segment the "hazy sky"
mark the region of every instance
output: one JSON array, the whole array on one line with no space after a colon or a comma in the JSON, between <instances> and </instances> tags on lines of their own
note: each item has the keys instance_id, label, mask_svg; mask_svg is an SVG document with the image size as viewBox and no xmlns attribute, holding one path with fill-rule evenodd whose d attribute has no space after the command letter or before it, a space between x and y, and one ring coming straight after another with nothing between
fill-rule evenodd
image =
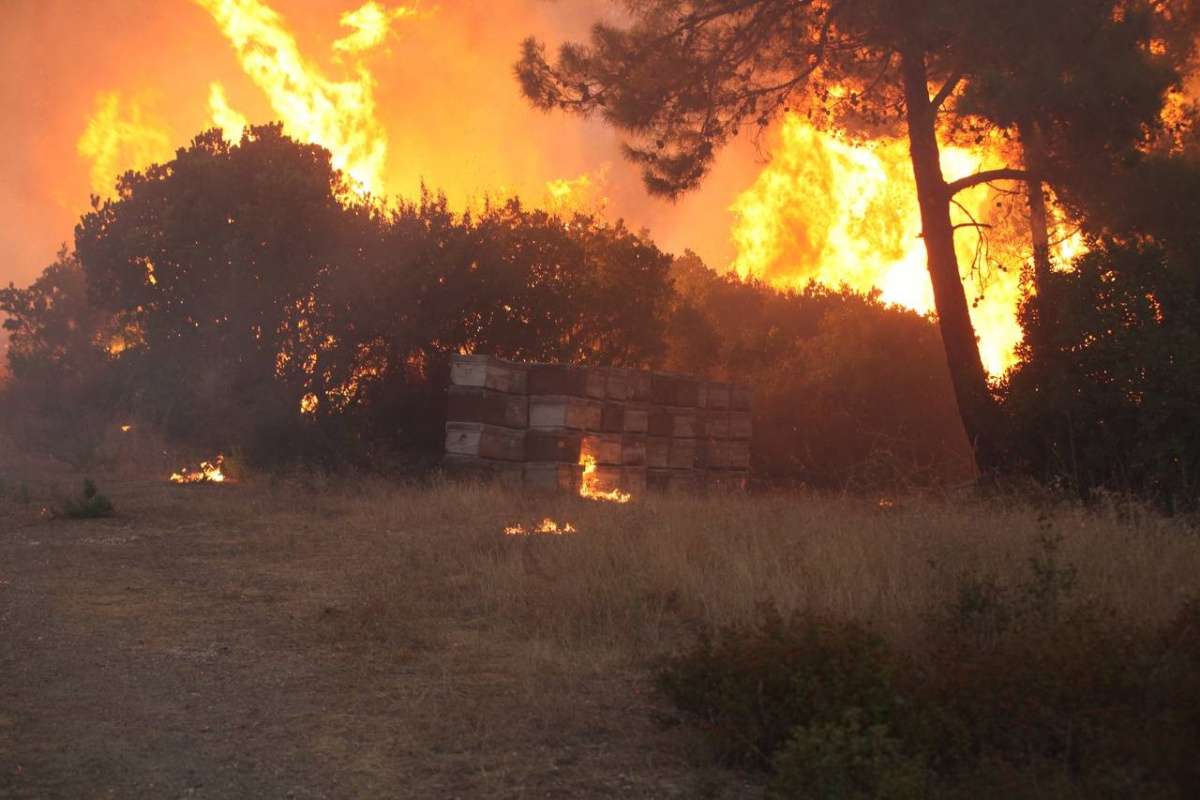
<instances>
[{"instance_id":1,"label":"hazy sky","mask_svg":"<svg viewBox=\"0 0 1200 800\"><path fill-rule=\"evenodd\" d=\"M455 203L490 192L513 191L540 202L547 180L602 172L611 217L624 217L633 228L649 227L659 243L670 250L697 249L714 267L724 267L731 256L729 203L752 182L762 165L753 147L745 144L726 154L702 190L676 204L646 197L637 172L620 158L617 138L600 123L535 112L520 95L511 71L521 39L533 33L554 43L584 35L589 24L608 6L597 0L443 0L423 3L427 17L397 21L393 38L364 62L375 78L378 116L388 134L387 188L391 193L412 194L422 178L432 187L445 189ZM264 94L243 72L233 50L208 12L191 0L111 0L102 4L75 0L0 0L5 20L0 32L0 141L0 282L27 283L53 256L60 242L72 240L74 224L90 198L89 162L77 153L77 143L102 94L118 92L124 110L136 104L146 122L166 131L172 147L182 146L209 123L208 96L211 81L225 85L231 104L257 123L276 118ZM347 32L338 25L339 15L360 5L362 0L265 0L286 19L305 57L332 79L344 78L346 68L331 59L330 43Z\"/></svg>"}]
</instances>

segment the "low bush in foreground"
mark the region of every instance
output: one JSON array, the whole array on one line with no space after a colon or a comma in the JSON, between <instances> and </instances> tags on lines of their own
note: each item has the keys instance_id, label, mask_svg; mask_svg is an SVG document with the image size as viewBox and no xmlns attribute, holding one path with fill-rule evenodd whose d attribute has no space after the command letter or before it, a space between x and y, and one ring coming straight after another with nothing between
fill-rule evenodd
<instances>
[{"instance_id":1,"label":"low bush in foreground","mask_svg":"<svg viewBox=\"0 0 1200 800\"><path fill-rule=\"evenodd\" d=\"M965 575L947 603L929 612L922 637L897 647L851 621L832 621L798 613L786 619L773 606L762 606L758 619L703 633L693 648L667 660L658 682L668 697L706 730L716 758L727 764L773 771L769 798L838 799L1136 797L1179 798L1200 796L1200 771L1194 755L1200 751L1200 603L1189 602L1159 631L1146 631L1090 601L1071 597L1073 570L1056 562L1055 540L1044 538L1025 579L1007 582Z\"/></svg>"},{"instance_id":2,"label":"low bush in foreground","mask_svg":"<svg viewBox=\"0 0 1200 800\"><path fill-rule=\"evenodd\" d=\"M114 512L114 506L108 497L99 493L95 483L87 478L83 484L81 495L76 498L67 499L63 504L62 515L72 519L93 519L111 516Z\"/></svg>"}]
</instances>

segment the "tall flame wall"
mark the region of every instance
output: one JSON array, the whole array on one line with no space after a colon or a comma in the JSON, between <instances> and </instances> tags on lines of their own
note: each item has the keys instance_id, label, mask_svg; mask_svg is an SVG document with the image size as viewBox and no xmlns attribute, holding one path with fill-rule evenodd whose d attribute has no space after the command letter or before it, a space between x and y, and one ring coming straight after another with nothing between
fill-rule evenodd
<instances>
[{"instance_id":1,"label":"tall flame wall","mask_svg":"<svg viewBox=\"0 0 1200 800\"><path fill-rule=\"evenodd\" d=\"M590 489L638 494L648 489L695 491L745 488L750 460L751 392L747 386L707 381L684 375L619 368L514 363L490 356L466 355L452 357L446 429L445 466L453 472L495 477L530 488L579 492L583 477L583 463L589 455L597 465L587 478Z\"/></svg>"}]
</instances>

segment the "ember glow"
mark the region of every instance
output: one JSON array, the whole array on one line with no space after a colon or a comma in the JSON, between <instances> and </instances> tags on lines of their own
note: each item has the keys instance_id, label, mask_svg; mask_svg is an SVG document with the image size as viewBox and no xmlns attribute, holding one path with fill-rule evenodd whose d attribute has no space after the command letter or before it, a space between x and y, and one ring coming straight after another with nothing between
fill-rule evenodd
<instances>
[{"instance_id":1,"label":"ember glow","mask_svg":"<svg viewBox=\"0 0 1200 800\"><path fill-rule=\"evenodd\" d=\"M548 517L542 520L538 525L527 528L519 524L505 527L504 532L506 536L552 535L564 535L577 533L577 529L569 523L559 523Z\"/></svg>"},{"instance_id":2,"label":"ember glow","mask_svg":"<svg viewBox=\"0 0 1200 800\"><path fill-rule=\"evenodd\" d=\"M181 484L225 483L227 478L223 471L224 461L223 455L219 455L212 461L202 461L197 469L193 470L188 467L185 467L171 475L169 479L172 483Z\"/></svg>"}]
</instances>

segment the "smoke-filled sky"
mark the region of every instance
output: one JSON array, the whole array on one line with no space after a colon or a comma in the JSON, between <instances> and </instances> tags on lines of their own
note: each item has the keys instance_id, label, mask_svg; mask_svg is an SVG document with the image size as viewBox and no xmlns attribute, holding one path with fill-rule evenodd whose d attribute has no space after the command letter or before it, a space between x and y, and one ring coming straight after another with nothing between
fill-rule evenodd
<instances>
[{"instance_id":1,"label":"smoke-filled sky","mask_svg":"<svg viewBox=\"0 0 1200 800\"><path fill-rule=\"evenodd\" d=\"M376 118L387 138L385 193L413 196L422 177L430 187L445 190L457 207L484 194L516 193L536 204L546 200L546 181L590 175L594 194L608 198L607 213L637 228L647 227L666 250L696 249L713 267L726 268L733 256L730 203L752 183L764 164L751 142L729 150L702 189L676 203L647 197L636 170L620 158L617 136L599 122L537 112L522 97L511 71L521 39L532 33L552 43L585 36L589 25L613 6L597 0L426 0L415 15L395 19L387 41L353 60L337 57L331 45L349 32L338 20L364 0L261 0L280 14L305 60L330 81L354 80L360 67L373 75ZM106 162L80 155L80 141L92 120L101 134L120 128L119 145L109 150L112 171L145 167L144 159L166 155L212 124L210 85L220 82L230 105L254 123L280 118L263 89L252 80L211 9L218 0L111 0L102 4L75 0L4 0L0 45L0 140L0 284L29 282L52 258L60 243L72 240L74 223L87 207L98 170L103 187Z\"/></svg>"}]
</instances>

